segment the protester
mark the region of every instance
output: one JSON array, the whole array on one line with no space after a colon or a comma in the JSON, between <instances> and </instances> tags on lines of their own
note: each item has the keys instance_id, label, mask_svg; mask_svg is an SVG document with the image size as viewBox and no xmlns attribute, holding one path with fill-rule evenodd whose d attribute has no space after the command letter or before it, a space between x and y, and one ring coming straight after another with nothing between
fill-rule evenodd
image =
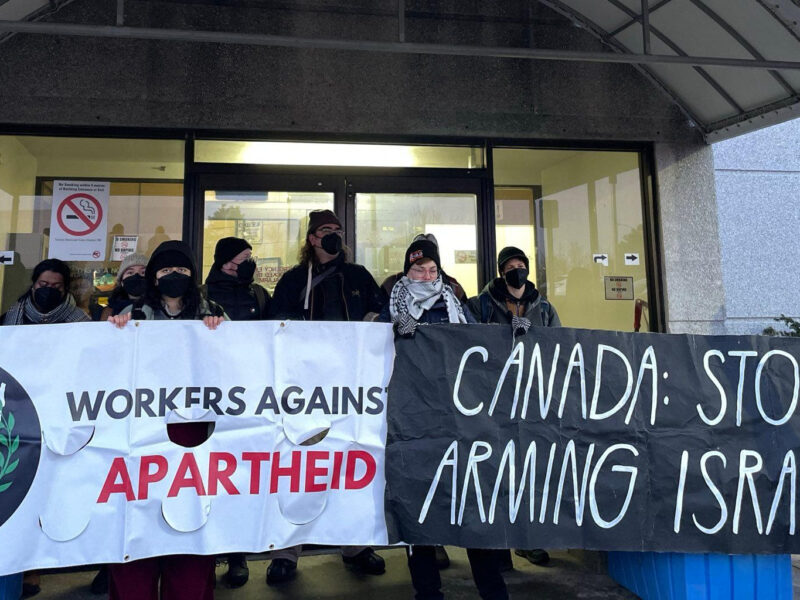
<instances>
[{"instance_id":1,"label":"protester","mask_svg":"<svg viewBox=\"0 0 800 600\"><path fill-rule=\"evenodd\" d=\"M131 318L146 320L189 319L202 319L211 329L215 329L222 320L227 320L227 316L219 305L203 296L197 282L198 274L191 249L186 242L171 240L160 244L153 253L145 269L145 292L143 296L122 310L118 316L109 318L115 323L122 326Z\"/></svg>"},{"instance_id":2,"label":"protester","mask_svg":"<svg viewBox=\"0 0 800 600\"><path fill-rule=\"evenodd\" d=\"M218 241L215 248L214 261L205 282L207 297L222 306L228 316L234 321L267 319L271 296L266 289L254 282L256 264L252 257L252 247L246 240L233 237L226 237Z\"/></svg>"},{"instance_id":3,"label":"protester","mask_svg":"<svg viewBox=\"0 0 800 600\"><path fill-rule=\"evenodd\" d=\"M227 317L219 306L203 297L197 284L198 272L189 246L182 241L166 241L159 245L153 253L145 271L146 291L144 296L107 320L121 328L132 318L148 320L180 319L185 320L202 319L209 329L216 329ZM159 596L164 600L214 600L215 557L196 555L168 555L109 565L110 582L109 589L109 600L158 600ZM208 438L208 422L190 422L168 425L169 438L174 442L189 447L198 445Z\"/></svg>"},{"instance_id":4,"label":"protester","mask_svg":"<svg viewBox=\"0 0 800 600\"><path fill-rule=\"evenodd\" d=\"M455 278L449 276L443 272L443 278L446 283L450 285L462 305L467 303L467 296L463 288ZM386 278L380 285L388 297L396 282L405 275L402 271ZM413 238L412 242L423 240L427 240L435 244L438 251L438 241L432 232L425 234L419 234Z\"/></svg>"},{"instance_id":5,"label":"protester","mask_svg":"<svg viewBox=\"0 0 800 600\"><path fill-rule=\"evenodd\" d=\"M0 319L0 323L4 325L44 324L90 321L88 315L77 307L74 297L69 292L71 281L69 266L59 259L46 259L35 266L31 277L32 285Z\"/></svg>"},{"instance_id":6,"label":"protester","mask_svg":"<svg viewBox=\"0 0 800 600\"><path fill-rule=\"evenodd\" d=\"M529 270L529 260L523 251L518 248L509 246L502 249L498 256L498 269L501 276L488 283L477 297L470 299L469 304L472 311L481 322L512 325L516 323L515 332L532 326L546 326L557 327L561 325L559 317L553 305L543 298L532 282L528 280Z\"/></svg>"},{"instance_id":7,"label":"protester","mask_svg":"<svg viewBox=\"0 0 800 600\"><path fill-rule=\"evenodd\" d=\"M348 262L349 250L343 245L342 238L344 232L337 216L331 210L315 210L310 213L305 243L301 251L300 264L287 271L281 278L275 288L271 310L273 318L336 321L360 321L380 312L385 302L385 297L369 272L362 266ZM300 546L278 550L272 553L272 561L267 571L266 582L272 586L295 578ZM345 564L362 573L379 575L385 572L385 561L369 547L342 547L342 557Z\"/></svg>"},{"instance_id":8,"label":"protester","mask_svg":"<svg viewBox=\"0 0 800 600\"><path fill-rule=\"evenodd\" d=\"M220 305L231 320L236 321L257 320L266 319L270 301L270 296L267 290L253 281L256 265L252 257L252 246L244 239L233 237L227 237L219 240L215 246L214 261L205 282L204 288L208 298ZM224 577L230 587L235 588L243 586L249 580L249 571L245 553L234 553L227 557L228 569Z\"/></svg>"},{"instance_id":9,"label":"protester","mask_svg":"<svg viewBox=\"0 0 800 600\"><path fill-rule=\"evenodd\" d=\"M77 307L73 296L69 293L71 277L68 265L59 259L46 259L35 266L31 277L32 285L0 319L0 324L7 325L48 324L89 321L88 315ZM39 573L35 572L25 573L23 584L23 597L29 597L38 594L41 590Z\"/></svg>"},{"instance_id":10,"label":"protester","mask_svg":"<svg viewBox=\"0 0 800 600\"><path fill-rule=\"evenodd\" d=\"M109 297L108 304L101 312L100 320L105 321L111 316L117 315L126 307L142 297L145 290L145 272L148 259L144 254L133 253L127 256L122 261L116 279L116 284Z\"/></svg>"},{"instance_id":11,"label":"protester","mask_svg":"<svg viewBox=\"0 0 800 600\"><path fill-rule=\"evenodd\" d=\"M405 252L404 275L396 283L391 292L389 303L381 313L379 320L393 323L396 334L401 337L412 337L420 326L445 323L477 323L468 309L463 306L456 296L451 286L444 281L437 246L428 239L413 241ZM443 598L435 548L431 546L413 546L408 549L408 565L417 600L438 600ZM467 553L476 586L483 600L504 600L509 597L500 569L497 552L493 550L467 549Z\"/></svg>"},{"instance_id":12,"label":"protester","mask_svg":"<svg viewBox=\"0 0 800 600\"><path fill-rule=\"evenodd\" d=\"M502 324L511 326L515 334L526 333L531 326L559 327L561 323L555 308L541 296L533 283L528 280L529 270L529 260L525 253L518 248L509 246L502 249L498 256L498 269L500 276L487 284L479 295L470 300L469 305L473 313L484 323ZM517 549L514 553L537 565L547 564L550 555L544 549ZM501 564L506 571L512 568L510 552L501 551Z\"/></svg>"}]
</instances>

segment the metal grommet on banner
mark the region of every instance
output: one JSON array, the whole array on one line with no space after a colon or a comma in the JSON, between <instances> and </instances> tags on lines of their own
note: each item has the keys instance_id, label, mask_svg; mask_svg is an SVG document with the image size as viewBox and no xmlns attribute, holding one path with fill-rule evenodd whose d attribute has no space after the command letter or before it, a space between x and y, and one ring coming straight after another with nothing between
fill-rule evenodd
<instances>
[{"instance_id":1,"label":"metal grommet on banner","mask_svg":"<svg viewBox=\"0 0 800 600\"><path fill-rule=\"evenodd\" d=\"M275 545L273 544L269 544L269 548L270 550L274 549Z\"/></svg>"},{"instance_id":2,"label":"metal grommet on banner","mask_svg":"<svg viewBox=\"0 0 800 600\"><path fill-rule=\"evenodd\" d=\"M280 326L280 327L284 328L282 327L285 327L285 322L281 321Z\"/></svg>"},{"instance_id":3,"label":"metal grommet on banner","mask_svg":"<svg viewBox=\"0 0 800 600\"><path fill-rule=\"evenodd\" d=\"M137 327L138 327L140 323L139 321L135 321L134 326Z\"/></svg>"},{"instance_id":4,"label":"metal grommet on banner","mask_svg":"<svg viewBox=\"0 0 800 600\"><path fill-rule=\"evenodd\" d=\"M129 555L125 555L123 558L124 561L126 561L130 560L130 556Z\"/></svg>"}]
</instances>

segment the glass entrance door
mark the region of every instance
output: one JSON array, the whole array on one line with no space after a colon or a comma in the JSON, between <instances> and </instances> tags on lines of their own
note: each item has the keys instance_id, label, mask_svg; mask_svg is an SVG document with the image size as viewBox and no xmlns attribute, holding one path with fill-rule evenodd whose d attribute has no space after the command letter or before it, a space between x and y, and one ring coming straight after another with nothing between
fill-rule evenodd
<instances>
[{"instance_id":1,"label":"glass entrance door","mask_svg":"<svg viewBox=\"0 0 800 600\"><path fill-rule=\"evenodd\" d=\"M443 270L461 284L468 296L476 295L479 290L479 251L478 236L480 181L476 179L453 179L353 177L347 181L348 196L354 204L355 224L357 235L356 254L358 261L370 271L378 283L402 270L405 250L417 234L434 234L437 240Z\"/></svg>"},{"instance_id":2,"label":"glass entrance door","mask_svg":"<svg viewBox=\"0 0 800 600\"><path fill-rule=\"evenodd\" d=\"M272 292L281 274L298 263L300 250L305 242L308 212L319 209L334 209L345 227L345 243L352 249L354 261L365 266L379 284L387 277L402 270L404 251L418 233L433 233L438 240L444 270L459 281L470 296L478 293L480 256L478 237L480 214L481 178L364 175L342 172L333 175L235 174L199 176L197 192L202 201L202 274L205 279L213 262L214 249L218 240L230 236L245 238L252 246L257 265L255 280Z\"/></svg>"},{"instance_id":3,"label":"glass entrance door","mask_svg":"<svg viewBox=\"0 0 800 600\"><path fill-rule=\"evenodd\" d=\"M307 177L217 176L203 180L200 191L203 203L202 246L202 279L206 277L214 260L214 251L218 240L227 237L237 237L245 239L251 244L257 267L254 280L272 292L282 274L297 263L299 254L305 239L308 213L313 210L326 209L335 210L335 181L323 178Z\"/></svg>"}]
</instances>

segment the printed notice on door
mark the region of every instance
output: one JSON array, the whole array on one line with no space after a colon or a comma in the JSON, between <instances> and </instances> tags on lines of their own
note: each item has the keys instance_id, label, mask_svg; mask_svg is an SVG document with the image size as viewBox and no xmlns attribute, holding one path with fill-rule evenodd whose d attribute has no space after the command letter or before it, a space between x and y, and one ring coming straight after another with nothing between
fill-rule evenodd
<instances>
[{"instance_id":1,"label":"printed notice on door","mask_svg":"<svg viewBox=\"0 0 800 600\"><path fill-rule=\"evenodd\" d=\"M54 183L50 230L50 239L48 257L74 261L101 261L105 259L109 189L109 182L83 181L66 181L58 180Z\"/></svg>"}]
</instances>

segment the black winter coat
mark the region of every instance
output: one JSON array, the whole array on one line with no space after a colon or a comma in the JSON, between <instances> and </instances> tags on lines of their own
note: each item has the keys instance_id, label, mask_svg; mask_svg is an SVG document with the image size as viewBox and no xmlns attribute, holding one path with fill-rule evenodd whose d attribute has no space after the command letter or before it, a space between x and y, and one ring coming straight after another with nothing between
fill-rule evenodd
<instances>
[{"instance_id":1,"label":"black winter coat","mask_svg":"<svg viewBox=\"0 0 800 600\"><path fill-rule=\"evenodd\" d=\"M236 277L227 274L218 269L212 268L206 280L205 285L206 296L211 300L220 305L232 321L261 320L268 318L270 304L270 296L267 290L255 283L241 281Z\"/></svg>"},{"instance_id":2,"label":"black winter coat","mask_svg":"<svg viewBox=\"0 0 800 600\"><path fill-rule=\"evenodd\" d=\"M370 312L379 313L387 301L385 294L365 267L345 261L341 254L337 259L324 265L314 265L313 276L334 265L334 272L312 289L309 301L309 309L304 311L304 304L308 273L306 264L297 265L285 273L278 282L273 294L270 315L276 319L334 320L326 310L326 303L339 305L342 309L341 320L352 321L361 321ZM325 297L326 293L338 295L333 299Z\"/></svg>"},{"instance_id":3,"label":"black winter coat","mask_svg":"<svg viewBox=\"0 0 800 600\"><path fill-rule=\"evenodd\" d=\"M482 323L511 324L513 316L506 307L507 290L505 280L501 278L496 278L485 286L479 295L470 299L468 305L477 319ZM521 316L530 320L533 326L541 326L560 327L561 323L557 313L552 304L542 298L532 282L528 281L523 296L519 301Z\"/></svg>"}]
</instances>

